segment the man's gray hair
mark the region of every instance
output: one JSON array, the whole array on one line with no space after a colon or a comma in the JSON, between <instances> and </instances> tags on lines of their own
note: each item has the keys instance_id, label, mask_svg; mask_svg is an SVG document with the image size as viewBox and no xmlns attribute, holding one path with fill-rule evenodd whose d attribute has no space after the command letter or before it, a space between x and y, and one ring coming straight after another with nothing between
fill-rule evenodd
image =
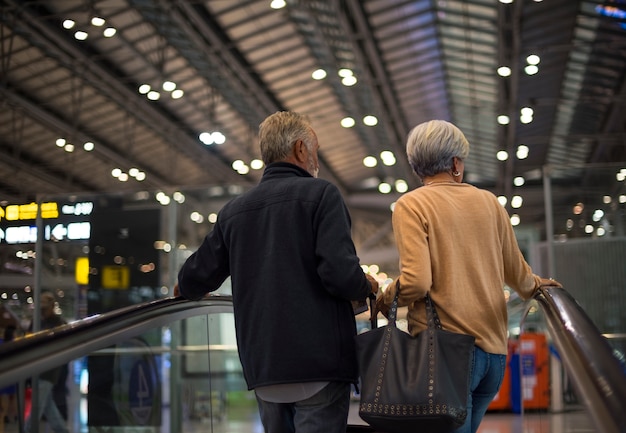
<instances>
[{"instance_id":1,"label":"man's gray hair","mask_svg":"<svg viewBox=\"0 0 626 433\"><path fill-rule=\"evenodd\" d=\"M439 173L452 170L454 156L463 160L469 155L469 143L460 129L451 123L443 120L431 120L414 127L409 134L406 146L407 157L411 166L417 175L422 179L427 176L433 176Z\"/></svg>"},{"instance_id":2,"label":"man's gray hair","mask_svg":"<svg viewBox=\"0 0 626 433\"><path fill-rule=\"evenodd\" d=\"M310 151L314 136L310 120L307 116L298 113L286 111L277 112L267 117L259 126L259 141L262 159L265 165L286 159L294 143L298 140L302 140Z\"/></svg>"}]
</instances>

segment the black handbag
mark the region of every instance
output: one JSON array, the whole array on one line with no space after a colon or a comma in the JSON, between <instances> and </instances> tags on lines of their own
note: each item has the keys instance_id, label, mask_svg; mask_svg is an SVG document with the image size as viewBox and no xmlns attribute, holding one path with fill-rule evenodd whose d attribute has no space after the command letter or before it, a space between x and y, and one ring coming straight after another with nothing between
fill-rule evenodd
<instances>
[{"instance_id":1,"label":"black handbag","mask_svg":"<svg viewBox=\"0 0 626 433\"><path fill-rule=\"evenodd\" d=\"M393 433L435 433L452 432L463 424L467 416L467 403L475 337L468 335L454 333L442 329L434 304L428 293L425 300L428 328L414 337L396 327L398 299L397 293L390 309L388 325L355 336L361 383L359 416L376 430Z\"/></svg>"}]
</instances>

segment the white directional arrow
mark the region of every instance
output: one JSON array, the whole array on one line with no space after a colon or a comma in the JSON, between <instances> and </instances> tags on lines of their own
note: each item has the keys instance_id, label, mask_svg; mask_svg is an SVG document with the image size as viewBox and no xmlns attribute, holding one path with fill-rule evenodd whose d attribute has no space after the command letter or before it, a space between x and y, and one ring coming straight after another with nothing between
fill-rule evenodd
<instances>
[{"instance_id":1,"label":"white directional arrow","mask_svg":"<svg viewBox=\"0 0 626 433\"><path fill-rule=\"evenodd\" d=\"M67 234L67 230L62 224L58 224L53 228L51 233L54 238L58 240L62 240L66 235Z\"/></svg>"}]
</instances>

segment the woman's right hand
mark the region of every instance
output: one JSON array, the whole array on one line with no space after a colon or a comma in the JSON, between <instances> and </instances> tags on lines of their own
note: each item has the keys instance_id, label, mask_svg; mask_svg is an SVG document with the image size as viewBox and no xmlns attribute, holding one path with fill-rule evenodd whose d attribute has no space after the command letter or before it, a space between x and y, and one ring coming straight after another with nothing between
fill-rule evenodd
<instances>
[{"instance_id":1,"label":"woman's right hand","mask_svg":"<svg viewBox=\"0 0 626 433\"><path fill-rule=\"evenodd\" d=\"M543 286L547 286L563 288L562 284L555 280L551 278L547 279L545 278L541 278L540 281L540 285Z\"/></svg>"}]
</instances>

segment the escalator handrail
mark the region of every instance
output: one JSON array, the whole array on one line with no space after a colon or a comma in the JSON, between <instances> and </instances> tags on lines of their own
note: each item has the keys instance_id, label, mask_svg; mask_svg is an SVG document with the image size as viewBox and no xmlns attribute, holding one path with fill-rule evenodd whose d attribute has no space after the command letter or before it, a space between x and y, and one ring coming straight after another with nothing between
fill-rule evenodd
<instances>
[{"instance_id":1,"label":"escalator handrail","mask_svg":"<svg viewBox=\"0 0 626 433\"><path fill-rule=\"evenodd\" d=\"M540 288L534 297L544 314L549 332L560 356L563 365L590 414L598 430L607 433L626 433L626 412L623 407L626 400L626 377L623 367L614 355L611 346L575 299L565 289L545 286ZM531 307L530 305L522 317L523 322Z\"/></svg>"},{"instance_id":2,"label":"escalator handrail","mask_svg":"<svg viewBox=\"0 0 626 433\"><path fill-rule=\"evenodd\" d=\"M232 312L232 297L225 295L211 295L199 301L188 301L181 297L173 298L164 298L115 310L110 312L92 316L48 330L44 330L0 345L0 388L16 383L89 354L94 351L108 347L114 344L160 326L164 326L175 321L191 317L223 312Z\"/></svg>"}]
</instances>

